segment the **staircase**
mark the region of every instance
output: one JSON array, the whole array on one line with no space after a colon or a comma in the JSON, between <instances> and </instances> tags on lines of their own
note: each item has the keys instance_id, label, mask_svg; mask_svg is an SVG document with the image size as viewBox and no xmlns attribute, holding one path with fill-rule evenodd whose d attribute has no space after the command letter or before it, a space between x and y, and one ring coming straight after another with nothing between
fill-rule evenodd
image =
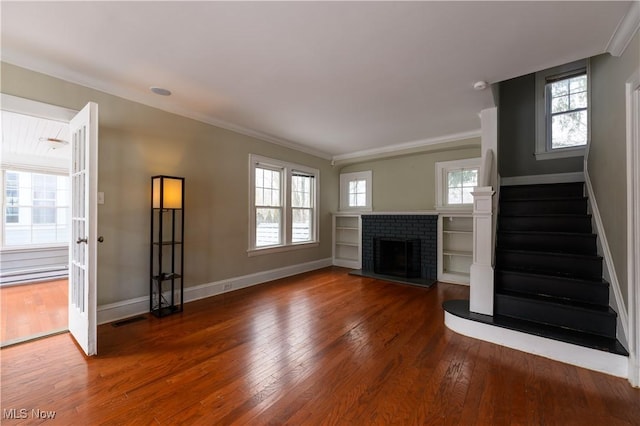
<instances>
[{"instance_id":1,"label":"staircase","mask_svg":"<svg viewBox=\"0 0 640 426\"><path fill-rule=\"evenodd\" d=\"M629 355L616 338L617 313L609 307L609 283L602 279L602 257L597 255L596 235L592 233L591 217L587 212L587 199L583 194L583 183L563 183L557 184L506 186L501 188L495 266L495 289L494 319L497 323L502 322L512 328L550 338L622 355Z\"/></svg>"}]
</instances>

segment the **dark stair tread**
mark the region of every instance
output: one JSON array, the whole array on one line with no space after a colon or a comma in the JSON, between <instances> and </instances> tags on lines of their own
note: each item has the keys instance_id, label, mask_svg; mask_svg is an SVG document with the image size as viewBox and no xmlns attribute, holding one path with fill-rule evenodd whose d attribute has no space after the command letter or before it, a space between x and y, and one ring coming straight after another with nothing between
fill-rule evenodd
<instances>
[{"instance_id":1,"label":"dark stair tread","mask_svg":"<svg viewBox=\"0 0 640 426\"><path fill-rule=\"evenodd\" d=\"M443 308L448 312L459 317L503 328L526 333L554 340L624 356L629 356L628 352L618 340L559 327L546 325L529 321L496 315L492 316L485 315L469 312L469 300L450 300L443 303Z\"/></svg>"},{"instance_id":2,"label":"dark stair tread","mask_svg":"<svg viewBox=\"0 0 640 426\"><path fill-rule=\"evenodd\" d=\"M542 254L547 254L551 255L555 257L576 258L587 260L592 260L597 261L602 260L602 256L585 254L575 253L560 252L547 250L543 251L535 250L528 250L505 248L496 248L496 252L511 253L526 254L530 254L534 256L538 256Z\"/></svg>"},{"instance_id":3,"label":"dark stair tread","mask_svg":"<svg viewBox=\"0 0 640 426\"><path fill-rule=\"evenodd\" d=\"M496 268L495 271L498 272L526 276L530 276L535 277L541 279L554 279L561 278L561 279L578 283L585 285L603 286L608 288L610 284L606 280L602 279L598 280L592 280L584 278L574 277L570 276L564 277L559 277L554 275L542 274L533 272L529 272L518 269L511 269L503 267L504 268Z\"/></svg>"},{"instance_id":4,"label":"dark stair tread","mask_svg":"<svg viewBox=\"0 0 640 426\"><path fill-rule=\"evenodd\" d=\"M558 196L554 197L544 196L536 196L532 197L511 198L511 197L504 199L500 199L500 203L505 202L515 202L538 201L555 201L574 200L578 200L582 201L584 200L588 200L588 197L584 196Z\"/></svg>"},{"instance_id":5,"label":"dark stair tread","mask_svg":"<svg viewBox=\"0 0 640 426\"><path fill-rule=\"evenodd\" d=\"M542 269L535 267L518 267L510 265L510 266L502 265L498 267L503 270L509 270L514 272L518 272L530 274L534 274L543 275L556 278L570 279L572 278L579 279L583 278L586 280L590 279L586 276L577 276L571 272L567 272L559 271L548 269Z\"/></svg>"},{"instance_id":6,"label":"dark stair tread","mask_svg":"<svg viewBox=\"0 0 640 426\"><path fill-rule=\"evenodd\" d=\"M532 212L525 214L518 214L500 213L499 216L501 217L530 218L590 218L593 216L590 214L564 213L538 213Z\"/></svg>"},{"instance_id":7,"label":"dark stair tread","mask_svg":"<svg viewBox=\"0 0 640 426\"><path fill-rule=\"evenodd\" d=\"M585 256L591 260L597 260L597 254L582 253L570 248L558 248L552 247L552 244L546 245L544 247L538 248L533 247L531 248L527 247L526 251L519 248L512 248L510 244L506 244L498 242L496 247L496 251L508 252L526 252L537 255L543 254L556 255L568 255Z\"/></svg>"},{"instance_id":8,"label":"dark stair tread","mask_svg":"<svg viewBox=\"0 0 640 426\"><path fill-rule=\"evenodd\" d=\"M602 279L591 279L546 275L516 271L505 269L495 269L495 285L496 293L507 291L516 292L520 294L548 296L555 297L560 299L577 301L602 306L609 306L609 283Z\"/></svg>"},{"instance_id":9,"label":"dark stair tread","mask_svg":"<svg viewBox=\"0 0 640 426\"><path fill-rule=\"evenodd\" d=\"M617 316L617 313L607 305L607 306L578 301L546 295L537 295L507 290L497 291L496 296L505 296L513 298L522 299L547 304L561 305L568 309L579 310L589 312L596 312L600 314Z\"/></svg>"},{"instance_id":10,"label":"dark stair tread","mask_svg":"<svg viewBox=\"0 0 640 426\"><path fill-rule=\"evenodd\" d=\"M497 233L500 234L520 234L536 236L540 235L568 237L575 237L596 238L597 234L593 233L583 232L575 232L553 231L541 231L507 230L498 230Z\"/></svg>"},{"instance_id":11,"label":"dark stair tread","mask_svg":"<svg viewBox=\"0 0 640 426\"><path fill-rule=\"evenodd\" d=\"M500 198L522 197L525 193L534 196L543 196L549 198L561 198L575 196L584 196L584 182L575 182L573 183L539 184L509 185L504 185L500 186Z\"/></svg>"}]
</instances>

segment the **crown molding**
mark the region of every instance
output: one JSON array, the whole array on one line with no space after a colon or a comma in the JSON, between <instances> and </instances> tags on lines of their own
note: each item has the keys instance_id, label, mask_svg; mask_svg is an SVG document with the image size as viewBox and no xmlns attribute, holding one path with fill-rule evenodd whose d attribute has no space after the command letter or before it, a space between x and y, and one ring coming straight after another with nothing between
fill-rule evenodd
<instances>
[{"instance_id":1,"label":"crown molding","mask_svg":"<svg viewBox=\"0 0 640 426\"><path fill-rule=\"evenodd\" d=\"M640 27L640 2L634 0L631 4L627 12L618 25L607 45L606 51L610 53L613 56L621 56L632 39Z\"/></svg>"},{"instance_id":2,"label":"crown molding","mask_svg":"<svg viewBox=\"0 0 640 426\"><path fill-rule=\"evenodd\" d=\"M21 55L17 58L10 52L3 52L2 62L65 81L115 96L153 108L191 119L237 133L328 160L332 158L330 154L293 141L281 138L205 115L194 112L186 108L166 103L162 104L150 102L144 94L129 91L114 84L110 84L95 78L88 77L65 67Z\"/></svg>"},{"instance_id":3,"label":"crown molding","mask_svg":"<svg viewBox=\"0 0 640 426\"><path fill-rule=\"evenodd\" d=\"M413 153L419 152L435 145L443 144L475 138L481 137L481 129L477 129L471 131L441 136L386 146L344 154L334 156L332 160L332 164L337 165L343 165L357 162L384 158Z\"/></svg>"}]
</instances>

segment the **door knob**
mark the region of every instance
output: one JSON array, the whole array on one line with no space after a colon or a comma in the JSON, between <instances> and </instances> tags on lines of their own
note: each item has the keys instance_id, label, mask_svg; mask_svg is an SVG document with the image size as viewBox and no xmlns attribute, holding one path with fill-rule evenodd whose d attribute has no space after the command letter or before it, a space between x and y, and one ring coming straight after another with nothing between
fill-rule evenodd
<instances>
[{"instance_id":1,"label":"door knob","mask_svg":"<svg viewBox=\"0 0 640 426\"><path fill-rule=\"evenodd\" d=\"M82 243L86 243L88 242L87 238L78 238L76 242L78 244Z\"/></svg>"},{"instance_id":2,"label":"door knob","mask_svg":"<svg viewBox=\"0 0 640 426\"><path fill-rule=\"evenodd\" d=\"M99 236L98 238L98 242L100 243L104 242L104 238L103 236Z\"/></svg>"}]
</instances>

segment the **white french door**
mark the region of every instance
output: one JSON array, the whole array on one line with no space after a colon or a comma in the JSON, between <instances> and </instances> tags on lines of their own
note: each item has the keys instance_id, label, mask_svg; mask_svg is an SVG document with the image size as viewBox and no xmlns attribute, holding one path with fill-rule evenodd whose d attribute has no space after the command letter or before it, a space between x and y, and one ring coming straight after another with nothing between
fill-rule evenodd
<instances>
[{"instance_id":1,"label":"white french door","mask_svg":"<svg viewBox=\"0 0 640 426\"><path fill-rule=\"evenodd\" d=\"M71 183L71 241L69 255L69 331L79 345L87 355L97 355L97 248L98 239L97 230L97 171L98 133L98 105L90 101L70 122L72 156L70 169Z\"/></svg>"}]
</instances>

